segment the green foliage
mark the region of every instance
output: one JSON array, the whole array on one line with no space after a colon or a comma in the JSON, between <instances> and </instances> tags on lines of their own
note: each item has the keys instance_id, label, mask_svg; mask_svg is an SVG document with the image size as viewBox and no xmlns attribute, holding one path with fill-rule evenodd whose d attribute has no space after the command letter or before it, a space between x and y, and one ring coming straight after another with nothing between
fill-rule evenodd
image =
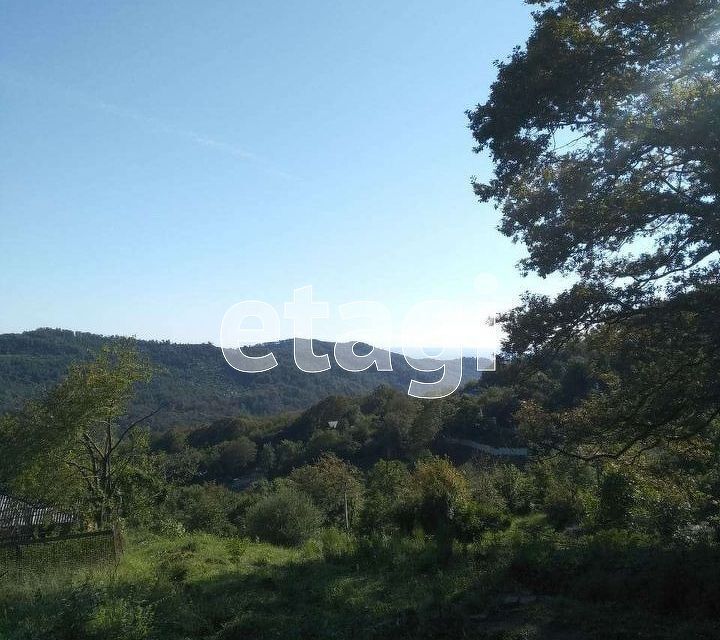
<instances>
[{"instance_id":1,"label":"green foliage","mask_svg":"<svg viewBox=\"0 0 720 640\"><path fill-rule=\"evenodd\" d=\"M363 538L355 542L338 529L322 532L302 547L284 548L242 539L193 534L171 539L133 534L118 569L109 573L49 572L36 582L0 582L0 635L9 640L49 640L104 637L157 639L319 637L402 638L473 637L484 638L520 637L532 629L539 638L569 637L584 640L651 637L659 640L714 639L716 635L720 556L708 547L659 551L651 540L628 531L608 531L577 541L554 537L528 520L515 526L512 536L492 533L481 543L457 550L454 561L441 565L442 552L434 539L424 536ZM538 531L544 538L538 545L532 538Z\"/></svg>"},{"instance_id":2,"label":"green foliage","mask_svg":"<svg viewBox=\"0 0 720 640\"><path fill-rule=\"evenodd\" d=\"M70 366L66 377L40 399L28 404L21 413L3 419L0 424L0 448L5 452L0 462L0 482L19 494L55 505L83 509L99 528L121 515L124 495L129 499L124 505L127 510L133 507L133 499L152 491L156 482L151 465L147 464L148 440L137 432L137 426L147 418L130 418L126 415L137 385L149 379L150 369L132 347L103 349L94 361ZM140 508L142 500L137 500L135 506Z\"/></svg>"},{"instance_id":3,"label":"green foliage","mask_svg":"<svg viewBox=\"0 0 720 640\"><path fill-rule=\"evenodd\" d=\"M281 545L295 546L304 542L317 532L322 522L322 514L307 494L288 486L284 486L258 500L246 513L246 526L248 534L259 539Z\"/></svg>"},{"instance_id":4,"label":"green foliage","mask_svg":"<svg viewBox=\"0 0 720 640\"><path fill-rule=\"evenodd\" d=\"M301 465L305 455L305 447L302 441L293 441L286 439L282 439L278 444L276 448L276 464L279 471L283 473L287 473L297 466Z\"/></svg>"},{"instance_id":5,"label":"green foliage","mask_svg":"<svg viewBox=\"0 0 720 640\"><path fill-rule=\"evenodd\" d=\"M519 515L528 514L534 507L536 496L536 486L528 475L513 465L507 464L501 464L494 467L492 471L492 481L497 492L510 512Z\"/></svg>"},{"instance_id":6,"label":"green foliage","mask_svg":"<svg viewBox=\"0 0 720 640\"><path fill-rule=\"evenodd\" d=\"M211 532L220 535L232 535L237 533L237 527L233 522L233 516L240 503L240 499L238 495L226 488L215 484L203 484L178 487L171 492L166 503L166 511L180 522L186 530Z\"/></svg>"},{"instance_id":7,"label":"green foliage","mask_svg":"<svg viewBox=\"0 0 720 640\"><path fill-rule=\"evenodd\" d=\"M481 539L485 532L499 530L507 526L511 520L508 513L498 505L470 500L460 505L454 516L455 537L459 540L465 542L474 542Z\"/></svg>"},{"instance_id":8,"label":"green foliage","mask_svg":"<svg viewBox=\"0 0 720 640\"><path fill-rule=\"evenodd\" d=\"M289 476L290 480L309 496L322 512L327 523L347 528L353 525L362 507L364 496L364 489L362 476L359 470L331 454L324 454L317 462L294 470Z\"/></svg>"},{"instance_id":9,"label":"green foliage","mask_svg":"<svg viewBox=\"0 0 720 640\"><path fill-rule=\"evenodd\" d=\"M271 346L279 365L271 371L261 374L245 374L228 367L219 348L209 344L175 344L168 341L135 340L134 344L141 357L152 363L155 373L149 384L140 389L131 406L132 414L143 415L162 405L167 408L152 419L154 428L191 426L230 416L268 416L288 411L302 411L332 394L361 396L384 384L405 393L411 379L433 379L411 369L402 356L392 355L393 372L348 372L335 365L330 371L310 376L298 370L294 363L292 340L286 340ZM21 408L28 401L60 380L70 364L90 360L107 347L113 348L124 343L125 339L57 329L39 329L19 334L0 334L0 413ZM314 340L315 352L333 354L333 344ZM464 368L468 380L478 378L472 359L467 359ZM249 354L267 354L267 347L259 346L250 349ZM327 420L336 420L341 416L332 416Z\"/></svg>"},{"instance_id":10,"label":"green foliage","mask_svg":"<svg viewBox=\"0 0 720 640\"><path fill-rule=\"evenodd\" d=\"M430 532L446 534L454 525L458 514L465 510L470 499L470 490L467 480L460 471L456 469L448 459L444 458L431 457L418 462L412 476L412 499L415 505L416 517L423 528Z\"/></svg>"},{"instance_id":11,"label":"green foliage","mask_svg":"<svg viewBox=\"0 0 720 640\"><path fill-rule=\"evenodd\" d=\"M111 640L143 640L147 638L154 625L154 612L152 607L141 603L135 603L123 598L119 598L100 603L94 610L92 616L88 621L86 627L89 638L99 638Z\"/></svg>"},{"instance_id":12,"label":"green foliage","mask_svg":"<svg viewBox=\"0 0 720 640\"><path fill-rule=\"evenodd\" d=\"M265 443L260 450L258 456L258 466L263 473L267 475L271 473L275 467L277 462L277 459L274 447L269 443Z\"/></svg>"},{"instance_id":13,"label":"green foliage","mask_svg":"<svg viewBox=\"0 0 720 640\"><path fill-rule=\"evenodd\" d=\"M194 430L187 434L185 441L191 446L197 448L206 448L236 440L241 437L253 436L262 432L262 422L246 417L238 417L234 418L225 418L214 421L208 425Z\"/></svg>"},{"instance_id":14,"label":"green foliage","mask_svg":"<svg viewBox=\"0 0 720 640\"><path fill-rule=\"evenodd\" d=\"M664 276L673 275L672 291L711 281L717 274L717 244L708 229L709 220L717 220L718 194L718 138L716 125L720 70L716 54L720 39L716 1L665 2L633 0L619 4L606 0L590 3L562 0L532 2L547 7L535 15L535 26L526 46L498 65L498 76L488 100L469 115L471 129L480 149L489 148L495 163L495 178L487 184L476 184L476 193L484 200L493 200L503 206L502 233L524 242L530 253L522 266L543 276L555 271L573 271L582 278L578 285L547 308L546 319L513 317L511 343L520 350L538 343L571 320L570 302L590 304L586 317L575 317L579 323L648 301L669 282ZM621 250L640 238L647 240L641 250L631 254ZM545 303L536 298L529 305Z\"/></svg>"},{"instance_id":15,"label":"green foliage","mask_svg":"<svg viewBox=\"0 0 720 640\"><path fill-rule=\"evenodd\" d=\"M366 532L374 532L393 533L399 531L403 527L407 528L410 515L412 482L410 472L402 462L391 460L379 460L368 473L364 506L361 518L361 529Z\"/></svg>"},{"instance_id":16,"label":"green foliage","mask_svg":"<svg viewBox=\"0 0 720 640\"><path fill-rule=\"evenodd\" d=\"M488 100L468 115L478 149L491 151L496 175L487 183L474 185L477 195L502 207L501 232L525 245L529 255L521 262L523 272L573 274L576 283L556 297L526 294L522 305L504 315L507 354L529 357L528 367L542 377L557 352L582 340L589 362L567 359L570 377L556 382L567 391L560 406L546 393L521 408L520 420L532 440L542 447L587 459L635 461L665 451L681 457L712 445L711 433L720 412L718 378L720 324L720 270L718 228L720 197L720 142L718 120L720 81L718 6L716 0L599 2L532 1L541 6L528 41L500 65ZM692 463L682 459L677 466L687 471Z\"/></svg>"},{"instance_id":17,"label":"green foliage","mask_svg":"<svg viewBox=\"0 0 720 640\"><path fill-rule=\"evenodd\" d=\"M599 485L597 509L595 516L595 521L599 527L611 529L622 528L629 524L631 510L634 504L633 486L629 480L624 474L611 470L605 473Z\"/></svg>"},{"instance_id":18,"label":"green foliage","mask_svg":"<svg viewBox=\"0 0 720 640\"><path fill-rule=\"evenodd\" d=\"M257 448L254 442L245 436L242 436L234 440L218 445L214 467L216 477L230 479L240 475L252 465L255 461L257 453Z\"/></svg>"}]
</instances>

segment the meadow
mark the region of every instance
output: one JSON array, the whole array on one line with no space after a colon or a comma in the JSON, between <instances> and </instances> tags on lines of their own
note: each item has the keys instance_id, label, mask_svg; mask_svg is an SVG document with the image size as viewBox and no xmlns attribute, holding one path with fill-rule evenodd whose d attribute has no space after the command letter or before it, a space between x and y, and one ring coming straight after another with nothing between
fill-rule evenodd
<instances>
[{"instance_id":1,"label":"meadow","mask_svg":"<svg viewBox=\"0 0 720 640\"><path fill-rule=\"evenodd\" d=\"M421 532L405 537L354 538L336 529L326 529L297 548L286 548L241 538L199 534L158 534L135 532L126 539L126 552L117 566L98 566L4 579L0 585L0 637L4 640L146 639L317 638L479 638L500 640L542 638L717 638L719 553L693 546L657 554L642 537L609 533L581 542L551 533L537 517L514 521L508 529L471 544L455 544L450 553ZM646 554L655 553L654 561L648 564Z\"/></svg>"}]
</instances>

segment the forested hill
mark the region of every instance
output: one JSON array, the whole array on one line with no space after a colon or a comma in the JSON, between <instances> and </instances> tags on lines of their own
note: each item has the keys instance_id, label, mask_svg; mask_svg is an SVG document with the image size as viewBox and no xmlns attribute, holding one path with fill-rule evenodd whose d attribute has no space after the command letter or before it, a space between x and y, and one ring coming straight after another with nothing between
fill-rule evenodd
<instances>
[{"instance_id":1,"label":"forested hill","mask_svg":"<svg viewBox=\"0 0 720 640\"><path fill-rule=\"evenodd\" d=\"M362 395L383 384L405 391L413 377L418 380L435 380L438 375L422 376L412 369L400 354L392 354L393 372L366 371L354 374L343 370L333 361L331 343L314 342L315 353L330 353L332 370L318 374L305 374L294 366L292 340L286 340L271 345L279 366L268 372L260 374L246 374L233 370L226 362L219 348L210 344L177 344L166 341L135 340L135 344L140 353L146 355L156 369L151 384L139 390L136 412L166 403L167 407L155 421L156 426L190 425L220 417L242 413L265 415L286 411L302 410L330 395ZM26 401L58 381L72 362L91 359L103 346L123 341L128 339L55 329L40 329L19 334L0 334L0 413L18 408ZM465 381L479 377L474 360L468 357L464 363ZM259 347L257 353L266 353L266 349Z\"/></svg>"}]
</instances>

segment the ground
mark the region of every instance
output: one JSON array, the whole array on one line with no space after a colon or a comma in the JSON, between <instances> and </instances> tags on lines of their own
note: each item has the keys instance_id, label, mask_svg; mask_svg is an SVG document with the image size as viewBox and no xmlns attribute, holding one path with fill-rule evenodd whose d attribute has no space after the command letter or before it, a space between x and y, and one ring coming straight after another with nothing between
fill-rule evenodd
<instances>
[{"instance_id":1,"label":"ground","mask_svg":"<svg viewBox=\"0 0 720 640\"><path fill-rule=\"evenodd\" d=\"M577 601L524 591L501 575L470 547L456 547L453 558L439 564L436 546L420 537L371 545L358 545L332 530L294 550L235 538L221 538L209 535L179 535L171 538L147 534L129 535L123 558L117 567L80 568L3 581L0 585L0 636L1 640L102 638L132 639L337 638L426 638L531 639L720 638L711 621L683 621L616 605Z\"/></svg>"}]
</instances>

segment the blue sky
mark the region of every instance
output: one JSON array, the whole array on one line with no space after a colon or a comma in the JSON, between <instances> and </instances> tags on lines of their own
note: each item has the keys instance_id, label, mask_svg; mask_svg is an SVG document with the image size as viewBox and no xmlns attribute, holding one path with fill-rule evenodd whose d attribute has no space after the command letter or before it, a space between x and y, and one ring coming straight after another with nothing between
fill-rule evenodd
<instances>
[{"instance_id":1,"label":"blue sky","mask_svg":"<svg viewBox=\"0 0 720 640\"><path fill-rule=\"evenodd\" d=\"M281 309L295 288L312 284L315 297L336 306L357 299L383 302L398 321L411 306L429 298L506 308L526 288L552 290L556 284L520 278L514 266L523 253L495 230L498 213L474 199L469 177L489 175L489 159L475 154L463 111L485 98L495 72L492 62L525 40L530 30L529 9L518 0L383 2L121 2L29 2L5 0L0 11L0 137L4 154L0 155L0 331L20 331L42 326L195 342L218 341L220 321L227 307L244 299L262 299ZM343 327L333 318L318 329L322 337L335 337ZM422 340L436 343L431 327Z\"/></svg>"}]
</instances>

